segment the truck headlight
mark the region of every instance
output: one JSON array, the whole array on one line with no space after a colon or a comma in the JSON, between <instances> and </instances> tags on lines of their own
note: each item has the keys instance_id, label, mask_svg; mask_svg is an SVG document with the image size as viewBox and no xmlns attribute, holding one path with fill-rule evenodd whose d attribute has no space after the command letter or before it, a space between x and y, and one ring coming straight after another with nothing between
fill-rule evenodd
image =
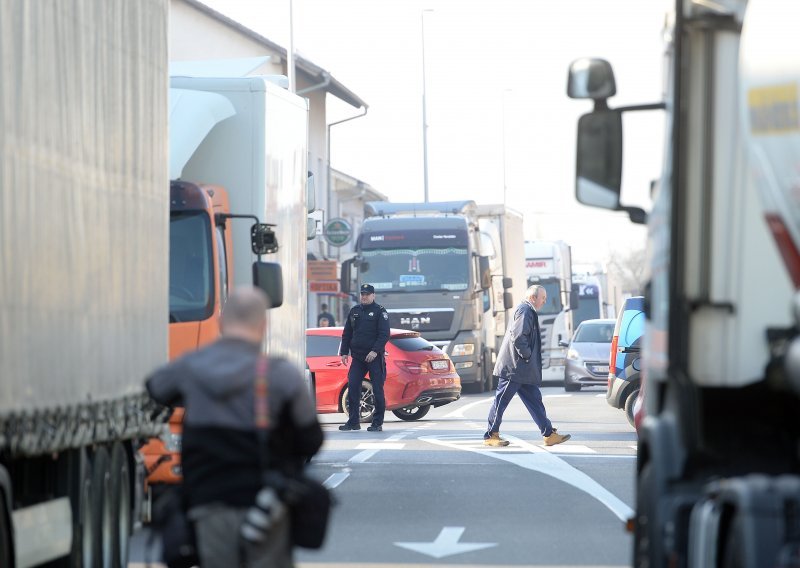
<instances>
[{"instance_id":1,"label":"truck headlight","mask_svg":"<svg viewBox=\"0 0 800 568\"><path fill-rule=\"evenodd\" d=\"M168 451L177 453L181 451L181 434L177 433L169 432L160 436L161 441L163 442L165 447Z\"/></svg>"},{"instance_id":2,"label":"truck headlight","mask_svg":"<svg viewBox=\"0 0 800 568\"><path fill-rule=\"evenodd\" d=\"M451 356L459 356L474 355L475 344L454 344L452 351Z\"/></svg>"}]
</instances>

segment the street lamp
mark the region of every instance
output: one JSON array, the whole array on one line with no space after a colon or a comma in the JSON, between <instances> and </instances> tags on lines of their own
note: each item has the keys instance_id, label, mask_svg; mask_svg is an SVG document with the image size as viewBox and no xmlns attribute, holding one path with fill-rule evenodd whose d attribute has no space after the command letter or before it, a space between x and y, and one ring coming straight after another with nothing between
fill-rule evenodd
<instances>
[{"instance_id":1,"label":"street lamp","mask_svg":"<svg viewBox=\"0 0 800 568\"><path fill-rule=\"evenodd\" d=\"M503 184L503 205L506 205L507 183L507 176L506 169L507 171L506 152L506 134L505 130L506 120L506 94L512 90L510 89L504 89L502 96L502 152Z\"/></svg>"},{"instance_id":2,"label":"street lamp","mask_svg":"<svg viewBox=\"0 0 800 568\"><path fill-rule=\"evenodd\" d=\"M428 128L426 112L426 83L425 50L425 35L424 16L426 12L432 12L434 9L423 9L421 12L421 28L422 50L422 70L423 76L422 84L423 88L422 99L423 145L423 161L424 183L424 203L429 202L428 169L427 134L427 128Z\"/></svg>"}]
</instances>

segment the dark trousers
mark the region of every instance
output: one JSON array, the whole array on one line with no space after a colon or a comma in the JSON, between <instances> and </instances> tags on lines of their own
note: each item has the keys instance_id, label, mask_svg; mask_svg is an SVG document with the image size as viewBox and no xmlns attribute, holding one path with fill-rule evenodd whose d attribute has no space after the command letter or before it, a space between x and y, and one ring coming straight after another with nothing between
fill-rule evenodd
<instances>
[{"instance_id":1,"label":"dark trousers","mask_svg":"<svg viewBox=\"0 0 800 568\"><path fill-rule=\"evenodd\" d=\"M384 420L385 406L384 384L386 375L384 358L381 354L370 363L366 363L364 359L367 355L354 355L351 359L351 364L348 373L348 394L349 416L348 423L352 425L360 424L361 390L362 381L368 372L373 389L375 412L371 422L375 425L382 425Z\"/></svg>"},{"instance_id":2,"label":"dark trousers","mask_svg":"<svg viewBox=\"0 0 800 568\"><path fill-rule=\"evenodd\" d=\"M515 382L502 377L498 377L498 384L494 399L489 413L486 437L493 432L499 432L504 411L514 396L518 394L534 421L540 429L542 436L549 436L553 430L551 422L547 417L540 389L535 385Z\"/></svg>"}]
</instances>

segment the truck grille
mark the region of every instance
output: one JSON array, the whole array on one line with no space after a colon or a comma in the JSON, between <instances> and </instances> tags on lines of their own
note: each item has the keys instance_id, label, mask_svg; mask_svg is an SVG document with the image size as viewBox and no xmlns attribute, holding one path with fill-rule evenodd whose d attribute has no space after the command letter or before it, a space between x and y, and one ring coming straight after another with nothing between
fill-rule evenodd
<instances>
[{"instance_id":1,"label":"truck grille","mask_svg":"<svg viewBox=\"0 0 800 568\"><path fill-rule=\"evenodd\" d=\"M428 311L422 310L410 310L395 309L388 310L390 325L395 328L409 329L422 332L439 331L445 331L450 329L452 324L454 313L453 309L441 310L432 310Z\"/></svg>"}]
</instances>

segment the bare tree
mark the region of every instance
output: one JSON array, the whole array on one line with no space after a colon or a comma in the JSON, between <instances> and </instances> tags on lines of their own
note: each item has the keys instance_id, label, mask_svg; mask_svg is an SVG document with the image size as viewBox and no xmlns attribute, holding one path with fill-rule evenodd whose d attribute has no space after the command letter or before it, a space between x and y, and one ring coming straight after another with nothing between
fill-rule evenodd
<instances>
[{"instance_id":1,"label":"bare tree","mask_svg":"<svg viewBox=\"0 0 800 568\"><path fill-rule=\"evenodd\" d=\"M639 295L643 294L645 281L646 255L646 250L642 248L624 251L615 250L610 253L607 265L608 271L613 273L622 288L622 292L627 295Z\"/></svg>"}]
</instances>

